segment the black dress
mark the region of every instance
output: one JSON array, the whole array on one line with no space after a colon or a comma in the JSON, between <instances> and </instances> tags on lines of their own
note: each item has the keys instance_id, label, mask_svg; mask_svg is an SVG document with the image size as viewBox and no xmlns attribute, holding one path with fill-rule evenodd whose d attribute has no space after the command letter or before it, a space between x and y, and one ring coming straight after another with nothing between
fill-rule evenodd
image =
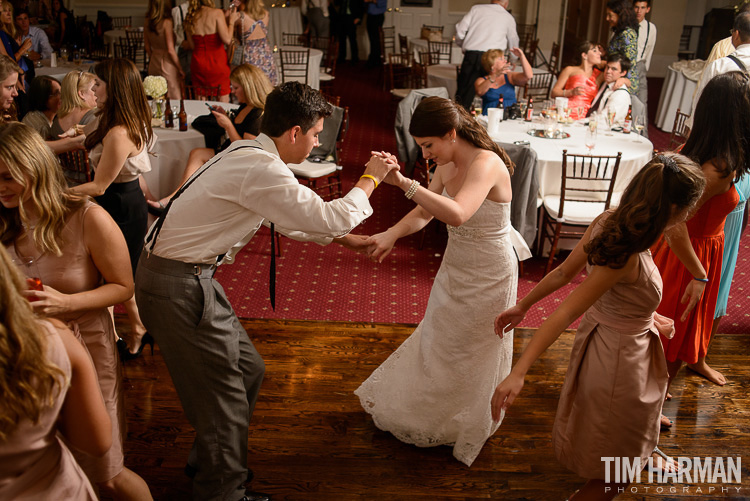
<instances>
[{"instance_id":1,"label":"black dress","mask_svg":"<svg viewBox=\"0 0 750 501\"><path fill-rule=\"evenodd\" d=\"M261 117L263 113L263 109L254 108L246 115L242 122L238 124L233 119L248 105L243 102L232 117L232 122L241 139L243 138L245 133L248 133L257 136L260 132ZM218 148L217 153L222 151L229 147L232 141L228 139Z\"/></svg>"}]
</instances>

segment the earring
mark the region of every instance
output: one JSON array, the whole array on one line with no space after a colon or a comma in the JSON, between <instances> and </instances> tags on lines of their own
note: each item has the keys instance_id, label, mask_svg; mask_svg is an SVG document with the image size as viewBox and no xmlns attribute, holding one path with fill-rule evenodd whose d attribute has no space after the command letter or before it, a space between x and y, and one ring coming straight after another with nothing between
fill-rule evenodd
<instances>
[{"instance_id":1,"label":"earring","mask_svg":"<svg viewBox=\"0 0 750 501\"><path fill-rule=\"evenodd\" d=\"M455 143L456 141L455 137L454 139L453 137L452 142Z\"/></svg>"}]
</instances>

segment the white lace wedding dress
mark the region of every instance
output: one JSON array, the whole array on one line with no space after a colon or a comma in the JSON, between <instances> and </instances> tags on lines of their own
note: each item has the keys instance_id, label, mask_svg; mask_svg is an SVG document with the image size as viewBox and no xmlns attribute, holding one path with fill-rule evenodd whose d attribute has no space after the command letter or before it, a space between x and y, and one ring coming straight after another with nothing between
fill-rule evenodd
<instances>
[{"instance_id":1,"label":"white lace wedding dress","mask_svg":"<svg viewBox=\"0 0 750 501\"><path fill-rule=\"evenodd\" d=\"M446 252L432 288L424 318L413 333L355 392L378 428L388 431L401 441L423 447L453 445L453 454L457 459L470 466L487 440L497 429L500 423L492 423L490 401L496 385L510 373L513 351L513 332L507 333L502 340L494 332L494 319L498 314L516 303L518 271L518 263L510 238L510 204L485 200L475 214L461 227L448 226L449 238Z\"/></svg>"}]
</instances>

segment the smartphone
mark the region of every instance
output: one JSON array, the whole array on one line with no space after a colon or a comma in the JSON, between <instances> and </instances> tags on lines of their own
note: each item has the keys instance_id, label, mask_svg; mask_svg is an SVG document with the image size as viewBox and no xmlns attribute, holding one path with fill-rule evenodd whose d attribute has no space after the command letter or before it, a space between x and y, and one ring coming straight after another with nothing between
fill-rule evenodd
<instances>
[{"instance_id":1,"label":"smartphone","mask_svg":"<svg viewBox=\"0 0 750 501\"><path fill-rule=\"evenodd\" d=\"M213 107L209 103L205 103L205 104L208 108L210 111L214 111Z\"/></svg>"}]
</instances>

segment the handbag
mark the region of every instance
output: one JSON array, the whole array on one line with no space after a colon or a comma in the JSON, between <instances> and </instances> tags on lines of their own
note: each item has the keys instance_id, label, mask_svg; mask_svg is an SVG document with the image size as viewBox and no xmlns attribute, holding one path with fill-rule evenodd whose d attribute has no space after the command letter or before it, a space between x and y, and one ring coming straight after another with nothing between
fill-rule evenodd
<instances>
[{"instance_id":1,"label":"handbag","mask_svg":"<svg viewBox=\"0 0 750 501\"><path fill-rule=\"evenodd\" d=\"M423 39L435 42L442 42L442 30L437 30L431 29L423 25L421 29L420 38Z\"/></svg>"},{"instance_id":2,"label":"handbag","mask_svg":"<svg viewBox=\"0 0 750 501\"><path fill-rule=\"evenodd\" d=\"M196 130L203 134L206 147L218 151L222 143L222 140L226 132L218 123L213 114L209 114L207 115L202 115L195 118L191 125Z\"/></svg>"},{"instance_id":3,"label":"handbag","mask_svg":"<svg viewBox=\"0 0 750 501\"><path fill-rule=\"evenodd\" d=\"M231 67L240 66L244 61L244 49L242 41L241 41L244 36L244 13L240 12L241 26L241 38L240 40L233 38L230 43L227 50L228 54L228 62Z\"/></svg>"}]
</instances>

